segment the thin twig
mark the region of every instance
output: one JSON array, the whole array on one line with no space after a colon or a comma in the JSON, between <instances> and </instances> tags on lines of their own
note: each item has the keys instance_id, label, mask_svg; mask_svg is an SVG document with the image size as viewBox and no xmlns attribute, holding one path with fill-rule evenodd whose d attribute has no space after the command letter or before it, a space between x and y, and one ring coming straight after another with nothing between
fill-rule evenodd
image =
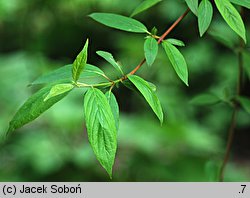
<instances>
[{"instance_id":1,"label":"thin twig","mask_svg":"<svg viewBox=\"0 0 250 198\"><path fill-rule=\"evenodd\" d=\"M172 24L165 32L158 40L158 44L160 44L173 29L183 20L188 13L189 13L190 9L188 9ZM135 74L146 61L145 57L139 64L140 65L138 65L127 75L131 75ZM122 79L125 80L127 79L127 76L126 76Z\"/></svg>"},{"instance_id":2,"label":"thin twig","mask_svg":"<svg viewBox=\"0 0 250 198\"><path fill-rule=\"evenodd\" d=\"M233 141L235 132L236 124L238 109L238 104L236 103L235 102L230 126L228 133L228 137L226 149L224 159L221 166L219 174L219 181L222 182L224 181L224 174L226 166L228 162ZM242 51L244 48L244 42L241 38L240 41L240 48L238 54L238 80L237 84L236 97L240 96L243 82L243 58ZM242 11L241 14L243 14Z\"/></svg>"},{"instance_id":3,"label":"thin twig","mask_svg":"<svg viewBox=\"0 0 250 198\"><path fill-rule=\"evenodd\" d=\"M226 151L222 165L220 169L219 176L219 181L222 182L224 181L224 176L225 168L229 159L230 152L234 136L236 123L237 113L237 107L235 107L233 111L232 118L231 117L231 122L228 135L228 139L226 149Z\"/></svg>"}]
</instances>

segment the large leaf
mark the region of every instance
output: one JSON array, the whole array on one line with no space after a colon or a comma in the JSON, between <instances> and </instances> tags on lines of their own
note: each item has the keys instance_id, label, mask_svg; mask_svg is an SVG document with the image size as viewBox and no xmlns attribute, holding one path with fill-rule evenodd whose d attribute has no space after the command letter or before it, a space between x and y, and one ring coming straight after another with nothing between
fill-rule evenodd
<instances>
[{"instance_id":1,"label":"large leaf","mask_svg":"<svg viewBox=\"0 0 250 198\"><path fill-rule=\"evenodd\" d=\"M72 81L72 64L68 65L66 65L50 72L39 77L34 81L29 85L53 83L68 83ZM101 76L103 77L104 76L104 72L102 70L95 66L88 64L87 63L83 71L80 75L80 77L79 79L88 81L89 80L93 79L91 78L96 78Z\"/></svg>"},{"instance_id":2,"label":"large leaf","mask_svg":"<svg viewBox=\"0 0 250 198\"><path fill-rule=\"evenodd\" d=\"M206 32L211 23L213 14L213 9L212 5L209 0L202 0L199 6L198 11L198 24L200 35L201 37Z\"/></svg>"},{"instance_id":3,"label":"large leaf","mask_svg":"<svg viewBox=\"0 0 250 198\"><path fill-rule=\"evenodd\" d=\"M72 77L75 82L79 79L80 75L85 67L86 66L87 58L88 42L88 38L82 50L78 55L75 60L73 64L72 71Z\"/></svg>"},{"instance_id":4,"label":"large leaf","mask_svg":"<svg viewBox=\"0 0 250 198\"><path fill-rule=\"evenodd\" d=\"M109 91L105 93L105 95L111 108L115 121L117 132L119 128L119 108L115 95L110 91Z\"/></svg>"},{"instance_id":5,"label":"large leaf","mask_svg":"<svg viewBox=\"0 0 250 198\"><path fill-rule=\"evenodd\" d=\"M197 15L198 5L198 0L185 0L188 6L192 12L196 15Z\"/></svg>"},{"instance_id":6,"label":"large leaf","mask_svg":"<svg viewBox=\"0 0 250 198\"><path fill-rule=\"evenodd\" d=\"M107 26L121 30L130 32L143 33L148 33L147 28L140 22L134 19L124 16L115 14L107 13L94 13L89 16L98 22Z\"/></svg>"},{"instance_id":7,"label":"large leaf","mask_svg":"<svg viewBox=\"0 0 250 198\"><path fill-rule=\"evenodd\" d=\"M239 99L238 100L243 108L244 108L245 111L250 114L250 99L246 97L241 96L237 98Z\"/></svg>"},{"instance_id":8,"label":"large leaf","mask_svg":"<svg viewBox=\"0 0 250 198\"><path fill-rule=\"evenodd\" d=\"M19 128L35 119L48 109L57 102L59 101L66 96L69 92L69 91L65 93L58 95L45 101L44 100L46 96L47 96L51 89L51 85L46 87L40 90L30 97L20 108L14 116L9 125L8 133L9 132L13 131L18 128Z\"/></svg>"},{"instance_id":9,"label":"large leaf","mask_svg":"<svg viewBox=\"0 0 250 198\"><path fill-rule=\"evenodd\" d=\"M250 9L250 1L248 0L230 0L232 3L245 7L249 9Z\"/></svg>"},{"instance_id":10,"label":"large leaf","mask_svg":"<svg viewBox=\"0 0 250 198\"><path fill-rule=\"evenodd\" d=\"M108 62L118 71L122 74L123 74L123 72L120 65L116 62L112 54L108 52L102 51L97 51L96 53L103 58Z\"/></svg>"},{"instance_id":11,"label":"large leaf","mask_svg":"<svg viewBox=\"0 0 250 198\"><path fill-rule=\"evenodd\" d=\"M246 33L244 24L240 15L236 9L230 2L229 0L215 0L215 3L219 11L224 19L230 27L233 30L243 39L246 44Z\"/></svg>"},{"instance_id":12,"label":"large leaf","mask_svg":"<svg viewBox=\"0 0 250 198\"><path fill-rule=\"evenodd\" d=\"M66 84L60 84L54 85L51 89L49 93L45 98L44 101L48 101L47 100L58 95L60 95L73 89L74 87L74 85L68 83Z\"/></svg>"},{"instance_id":13,"label":"large leaf","mask_svg":"<svg viewBox=\"0 0 250 198\"><path fill-rule=\"evenodd\" d=\"M167 41L163 41L165 42L162 42L163 47L174 69L177 74L182 81L188 86L188 71L186 62L183 56L178 49L169 42Z\"/></svg>"},{"instance_id":14,"label":"large leaf","mask_svg":"<svg viewBox=\"0 0 250 198\"><path fill-rule=\"evenodd\" d=\"M190 101L192 103L190 104L197 105L212 105L217 103L221 101L221 99L214 95L209 93L203 93L205 94L201 94L196 96Z\"/></svg>"},{"instance_id":15,"label":"large leaf","mask_svg":"<svg viewBox=\"0 0 250 198\"><path fill-rule=\"evenodd\" d=\"M138 7L137 6L131 15L131 17L132 17L152 7L158 3L162 1L163 0L147 0L143 1Z\"/></svg>"},{"instance_id":16,"label":"large leaf","mask_svg":"<svg viewBox=\"0 0 250 198\"><path fill-rule=\"evenodd\" d=\"M154 38L150 37L146 39L144 45L144 52L147 64L150 66L151 66L154 62L158 53L158 44L156 40Z\"/></svg>"},{"instance_id":17,"label":"large leaf","mask_svg":"<svg viewBox=\"0 0 250 198\"><path fill-rule=\"evenodd\" d=\"M114 162L117 146L117 132L116 128L115 121L111 108L105 95L98 89L94 88L90 88L85 95L84 100L84 112L89 141L98 160L111 177L112 177L112 169Z\"/></svg>"},{"instance_id":18,"label":"large leaf","mask_svg":"<svg viewBox=\"0 0 250 198\"><path fill-rule=\"evenodd\" d=\"M128 76L129 79L136 87L144 97L152 109L159 119L162 125L163 121L163 113L161 105L159 100L157 96L154 91L148 83L148 82L141 78L141 77L135 75L132 75Z\"/></svg>"}]
</instances>

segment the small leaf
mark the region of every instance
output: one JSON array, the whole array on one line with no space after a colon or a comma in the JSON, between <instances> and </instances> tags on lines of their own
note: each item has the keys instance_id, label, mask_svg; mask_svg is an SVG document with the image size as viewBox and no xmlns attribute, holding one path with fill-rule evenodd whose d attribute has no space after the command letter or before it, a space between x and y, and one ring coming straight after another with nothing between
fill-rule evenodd
<instances>
[{"instance_id":1,"label":"small leaf","mask_svg":"<svg viewBox=\"0 0 250 198\"><path fill-rule=\"evenodd\" d=\"M53 83L70 83L72 80L72 64L68 65L66 65L50 72L39 77L34 81L29 85L32 85L42 84ZM102 70L95 66L88 64L87 63L83 71L80 75L80 78L78 79L91 81L91 78L96 78L101 76L103 77L104 76L104 72Z\"/></svg>"},{"instance_id":2,"label":"small leaf","mask_svg":"<svg viewBox=\"0 0 250 198\"><path fill-rule=\"evenodd\" d=\"M236 9L230 2L229 0L215 0L215 3L220 13L231 29L235 31L244 41L246 44L246 33L244 24L240 15Z\"/></svg>"},{"instance_id":3,"label":"small leaf","mask_svg":"<svg viewBox=\"0 0 250 198\"><path fill-rule=\"evenodd\" d=\"M220 98L219 98L216 96L212 94L208 93L204 93L194 97L190 102L191 104L196 105L201 105L199 106L206 105L212 105L220 102L221 101Z\"/></svg>"},{"instance_id":4,"label":"small leaf","mask_svg":"<svg viewBox=\"0 0 250 198\"><path fill-rule=\"evenodd\" d=\"M196 15L197 15L198 5L198 0L185 0L188 6L192 12Z\"/></svg>"},{"instance_id":5,"label":"small leaf","mask_svg":"<svg viewBox=\"0 0 250 198\"><path fill-rule=\"evenodd\" d=\"M185 60L183 56L177 48L167 41L163 41L165 42L162 42L163 47L174 69L177 74L182 81L188 86L188 74L187 65Z\"/></svg>"},{"instance_id":6,"label":"small leaf","mask_svg":"<svg viewBox=\"0 0 250 198\"><path fill-rule=\"evenodd\" d=\"M150 86L147 81L146 81L140 77L135 75L131 75L127 77L136 87L144 97L154 112L157 116L161 123L162 125L163 121L163 113L161 105L159 100L157 96Z\"/></svg>"},{"instance_id":7,"label":"small leaf","mask_svg":"<svg viewBox=\"0 0 250 198\"><path fill-rule=\"evenodd\" d=\"M131 15L131 17L132 17L152 7L158 3L162 1L163 0L146 0L144 1L135 9Z\"/></svg>"},{"instance_id":8,"label":"small leaf","mask_svg":"<svg viewBox=\"0 0 250 198\"><path fill-rule=\"evenodd\" d=\"M8 133L13 131L18 128L19 128L35 119L48 109L57 102L64 98L69 92L69 91L65 93L58 95L48 100L44 101L45 97L47 96L51 89L51 85L46 87L40 90L33 95L22 105L14 116L9 125Z\"/></svg>"},{"instance_id":9,"label":"small leaf","mask_svg":"<svg viewBox=\"0 0 250 198\"><path fill-rule=\"evenodd\" d=\"M54 85L51 89L49 93L45 98L44 101L46 101L51 98L64 93L69 91L73 89L74 87L74 85L67 83L69 84L60 84Z\"/></svg>"},{"instance_id":10,"label":"small leaf","mask_svg":"<svg viewBox=\"0 0 250 198\"><path fill-rule=\"evenodd\" d=\"M243 108L244 108L245 111L250 114L250 99L246 97L241 97L243 96L239 97L238 96L238 100Z\"/></svg>"},{"instance_id":11,"label":"small leaf","mask_svg":"<svg viewBox=\"0 0 250 198\"><path fill-rule=\"evenodd\" d=\"M88 16L92 17L91 18L100 23L109 27L121 30L130 32L143 33L148 33L148 31L146 27L140 22L134 19L120 15L108 13L94 13Z\"/></svg>"},{"instance_id":12,"label":"small leaf","mask_svg":"<svg viewBox=\"0 0 250 198\"><path fill-rule=\"evenodd\" d=\"M87 40L83 48L83 49L78 55L75 60L73 64L72 71L72 77L75 82L79 79L80 75L85 67L86 66L87 58L88 42L88 38Z\"/></svg>"},{"instance_id":13,"label":"small leaf","mask_svg":"<svg viewBox=\"0 0 250 198\"><path fill-rule=\"evenodd\" d=\"M105 95L111 108L115 121L116 127L117 132L119 128L119 107L115 96L111 91L107 91Z\"/></svg>"},{"instance_id":14,"label":"small leaf","mask_svg":"<svg viewBox=\"0 0 250 198\"><path fill-rule=\"evenodd\" d=\"M185 46L184 42L183 41L171 38L167 39L167 41L173 45L182 47Z\"/></svg>"},{"instance_id":15,"label":"small leaf","mask_svg":"<svg viewBox=\"0 0 250 198\"><path fill-rule=\"evenodd\" d=\"M248 0L230 0L231 2L240 6L246 7L246 8L250 9L250 1Z\"/></svg>"},{"instance_id":16,"label":"small leaf","mask_svg":"<svg viewBox=\"0 0 250 198\"><path fill-rule=\"evenodd\" d=\"M150 66L151 66L154 62L158 53L158 44L156 40L154 38L150 37L146 39L144 45L144 52L147 64Z\"/></svg>"},{"instance_id":17,"label":"small leaf","mask_svg":"<svg viewBox=\"0 0 250 198\"><path fill-rule=\"evenodd\" d=\"M111 53L103 51L97 51L96 53L103 58L108 62L118 71L123 75L124 74L122 70L120 65L117 63L113 57L113 55Z\"/></svg>"},{"instance_id":18,"label":"small leaf","mask_svg":"<svg viewBox=\"0 0 250 198\"><path fill-rule=\"evenodd\" d=\"M206 32L210 25L212 20L213 13L213 9L212 5L209 0L202 0L199 6L198 11L198 25L201 38L205 32Z\"/></svg>"},{"instance_id":19,"label":"small leaf","mask_svg":"<svg viewBox=\"0 0 250 198\"><path fill-rule=\"evenodd\" d=\"M98 89L94 88L90 88L85 95L84 100L84 112L89 141L98 160L105 170L106 170L110 177L112 177L112 168L114 163L117 146L117 133L115 121L111 108L105 95Z\"/></svg>"}]
</instances>

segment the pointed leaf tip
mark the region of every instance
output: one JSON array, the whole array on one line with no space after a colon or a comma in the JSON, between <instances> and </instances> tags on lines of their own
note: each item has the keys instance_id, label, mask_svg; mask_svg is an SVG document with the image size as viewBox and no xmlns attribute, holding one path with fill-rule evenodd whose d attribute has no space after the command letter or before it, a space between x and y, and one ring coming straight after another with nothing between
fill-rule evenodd
<instances>
[{"instance_id":1,"label":"pointed leaf tip","mask_svg":"<svg viewBox=\"0 0 250 198\"><path fill-rule=\"evenodd\" d=\"M82 50L77 56L74 62L73 61L72 73L72 77L75 82L78 80L81 74L85 67L87 62L88 48L89 40L87 39L84 46Z\"/></svg>"},{"instance_id":2,"label":"pointed leaf tip","mask_svg":"<svg viewBox=\"0 0 250 198\"><path fill-rule=\"evenodd\" d=\"M140 92L146 100L154 112L157 116L160 121L161 125L163 122L163 111L159 100L156 94L147 81L146 81L140 77L135 75L132 75L128 76L128 78L135 86Z\"/></svg>"},{"instance_id":3,"label":"pointed leaf tip","mask_svg":"<svg viewBox=\"0 0 250 198\"><path fill-rule=\"evenodd\" d=\"M106 97L103 92L98 89L94 88L90 88L86 93L84 97L84 112L89 141L98 161L99 161L102 166L107 172L112 179L112 168L114 163L117 146L117 132L114 115L113 114L110 106Z\"/></svg>"}]
</instances>

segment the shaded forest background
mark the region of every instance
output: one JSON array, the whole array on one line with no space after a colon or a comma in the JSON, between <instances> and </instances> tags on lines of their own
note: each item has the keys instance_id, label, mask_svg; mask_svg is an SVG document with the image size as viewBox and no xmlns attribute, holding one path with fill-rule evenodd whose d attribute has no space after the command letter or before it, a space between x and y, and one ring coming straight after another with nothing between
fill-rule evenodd
<instances>
[{"instance_id":1,"label":"shaded forest background","mask_svg":"<svg viewBox=\"0 0 250 198\"><path fill-rule=\"evenodd\" d=\"M143 47L144 37L138 34L126 33L108 28L93 21L87 15L93 12L111 12L128 16L141 1L137 0L130 1L118 0L73 0L69 1L61 0L54 1L46 0L0 0L0 134L1 138L0 159L0 181L110 181L108 176L96 160L87 139L86 130L83 121L83 90L77 90L61 101L32 123L16 131L8 140L4 141L4 136L9 122L16 111L25 100L40 87L26 86L39 76L47 72L72 62L83 46L86 39L90 38L89 63L97 65L109 74L115 78L112 67L94 53L98 50L110 51L118 61L122 62L125 71L129 71L135 67L143 57ZM236 48L239 38L227 26L218 13L213 14L214 20L210 29L211 34L206 34L203 38L199 37L196 17L190 13L185 19L168 37L184 40L186 47L180 49L186 58L189 68L189 87L185 86L177 77L163 51L161 49L154 65L149 68L145 64L139 72L141 76L157 85L157 91L165 113L165 121L162 127L149 107L140 96L123 87L115 90L121 112L120 128L118 134L118 146L117 157L114 168L113 181L216 181L218 176L218 170L223 158L232 111L229 105L222 102L215 105L205 106L196 106L190 102L194 97L202 93L212 92L223 99L235 93L238 73L237 56L228 46ZM249 144L250 134L250 115L240 109L237 120L237 128L230 160L226 170L225 181L250 181L250 148ZM156 26L161 35L186 9L186 4L180 0L165 0L153 8L135 17L146 25L150 29ZM250 43L250 12L245 10L244 16L248 39ZM249 78L245 74L242 94L249 97ZM250 69L250 48L248 43L249 54L245 56L245 63ZM214 37L215 33L222 37Z\"/></svg>"}]
</instances>

